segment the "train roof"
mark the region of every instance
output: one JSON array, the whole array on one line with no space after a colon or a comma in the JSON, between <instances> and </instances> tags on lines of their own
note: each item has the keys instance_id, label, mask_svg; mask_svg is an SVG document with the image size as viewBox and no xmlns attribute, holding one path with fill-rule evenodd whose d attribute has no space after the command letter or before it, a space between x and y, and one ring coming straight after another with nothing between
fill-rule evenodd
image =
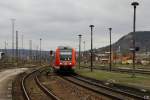
<instances>
[{"instance_id":1,"label":"train roof","mask_svg":"<svg viewBox=\"0 0 150 100\"><path fill-rule=\"evenodd\" d=\"M67 49L73 49L71 47L67 46L58 46L59 49L64 49L62 50Z\"/></svg>"}]
</instances>

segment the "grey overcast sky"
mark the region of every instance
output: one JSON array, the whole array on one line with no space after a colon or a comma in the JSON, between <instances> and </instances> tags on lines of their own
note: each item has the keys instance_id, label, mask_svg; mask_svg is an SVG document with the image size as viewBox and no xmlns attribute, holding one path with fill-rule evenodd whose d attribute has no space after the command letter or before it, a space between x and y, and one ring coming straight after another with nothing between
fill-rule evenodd
<instances>
[{"instance_id":1,"label":"grey overcast sky","mask_svg":"<svg viewBox=\"0 0 150 100\"><path fill-rule=\"evenodd\" d=\"M21 35L24 34L24 48L29 49L29 40L33 40L33 49L35 49L39 46L40 38L42 38L42 50L49 50L54 49L58 46L62 45L66 45L71 46L78 49L78 34L82 34L83 36L82 40L86 42L86 49L90 49L90 31L89 24L95 24L93 40L94 38L94 48L97 48L105 46L109 44L109 37L108 28L112 26L112 39L115 43L119 38L128 33L132 31L133 13L133 7L130 5L133 0L0 0L0 48L4 48L4 41L8 42L7 48L12 48L12 37L11 18L16 18L15 25L15 30L19 30L19 46L21 49ZM150 31L150 12L149 14L150 6L150 0L136 0L141 4L137 8L137 30L142 31ZM83 48L83 42L82 45Z\"/></svg>"}]
</instances>

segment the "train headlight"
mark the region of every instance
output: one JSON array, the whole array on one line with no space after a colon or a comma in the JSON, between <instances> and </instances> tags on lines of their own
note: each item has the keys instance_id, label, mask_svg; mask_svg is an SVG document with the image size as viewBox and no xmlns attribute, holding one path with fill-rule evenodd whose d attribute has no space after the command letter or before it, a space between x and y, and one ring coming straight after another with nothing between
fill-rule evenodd
<instances>
[{"instance_id":1,"label":"train headlight","mask_svg":"<svg viewBox=\"0 0 150 100\"><path fill-rule=\"evenodd\" d=\"M61 65L62 65L61 61L60 64Z\"/></svg>"}]
</instances>

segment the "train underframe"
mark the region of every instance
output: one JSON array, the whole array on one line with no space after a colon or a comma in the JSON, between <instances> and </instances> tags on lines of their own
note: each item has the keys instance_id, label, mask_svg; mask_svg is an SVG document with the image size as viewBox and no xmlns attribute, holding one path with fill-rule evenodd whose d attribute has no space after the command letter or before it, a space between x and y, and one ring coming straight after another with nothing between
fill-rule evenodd
<instances>
[{"instance_id":1,"label":"train underframe","mask_svg":"<svg viewBox=\"0 0 150 100\"><path fill-rule=\"evenodd\" d=\"M75 66L68 66L70 65L66 66L67 65L63 66L56 66L52 68L54 68L54 72L60 73L63 74L70 74L75 73L74 68L75 70Z\"/></svg>"}]
</instances>

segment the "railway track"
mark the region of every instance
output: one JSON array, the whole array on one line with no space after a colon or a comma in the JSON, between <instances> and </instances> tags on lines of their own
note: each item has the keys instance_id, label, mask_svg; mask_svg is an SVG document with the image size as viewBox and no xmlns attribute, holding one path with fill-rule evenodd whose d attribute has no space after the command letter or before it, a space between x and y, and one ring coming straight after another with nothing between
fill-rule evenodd
<instances>
[{"instance_id":1,"label":"railway track","mask_svg":"<svg viewBox=\"0 0 150 100\"><path fill-rule=\"evenodd\" d=\"M120 72L124 72L133 73L133 71L132 69L123 69L119 68L114 68L112 71ZM141 74L145 74L150 75L150 70L145 70L138 69L134 70L135 73ZM101 69L104 70L109 70L107 69Z\"/></svg>"},{"instance_id":2,"label":"railway track","mask_svg":"<svg viewBox=\"0 0 150 100\"><path fill-rule=\"evenodd\" d=\"M77 75L75 76L66 76L68 77L64 76L66 77L63 76L62 78L70 82L72 82L72 83L87 89L97 93L100 94L101 94L112 99L117 100L147 100L150 98L146 98L145 96L140 96L136 94L135 95L132 91L132 93L128 91L124 91L120 89L115 88L107 86L103 84L102 84L96 80L88 78L82 77Z\"/></svg>"},{"instance_id":3,"label":"railway track","mask_svg":"<svg viewBox=\"0 0 150 100\"><path fill-rule=\"evenodd\" d=\"M99 94L114 100L149 100L149 93L144 92L143 94L136 92L139 90L133 90L129 88L115 85L113 84L101 82L101 81L78 75L68 76L64 76L60 75L60 77L69 82L77 85L78 86L94 92L95 93ZM56 96L47 88L42 84L38 78L38 77L42 71L36 70L32 72L23 77L21 84L25 99L30 100L61 100ZM35 87L37 88L39 89L36 89L36 94L33 88ZM30 87L31 84L32 82L32 86L34 86L34 87Z\"/></svg>"},{"instance_id":4,"label":"railway track","mask_svg":"<svg viewBox=\"0 0 150 100\"><path fill-rule=\"evenodd\" d=\"M112 71L117 72L122 72L133 73L133 70L132 69L128 69L118 68L113 68ZM141 74L145 74L150 75L150 70L147 70L138 69L134 70L134 73ZM103 68L93 67L93 69L100 70L110 70L107 68ZM84 68L91 68L89 67L81 67Z\"/></svg>"},{"instance_id":5,"label":"railway track","mask_svg":"<svg viewBox=\"0 0 150 100\"><path fill-rule=\"evenodd\" d=\"M36 70L30 73L23 77L22 82L21 80L21 84L22 90L24 94L24 98L27 100L61 100L56 96L49 90L39 81L38 76L40 74L39 70L41 70L39 69L37 70Z\"/></svg>"}]
</instances>

